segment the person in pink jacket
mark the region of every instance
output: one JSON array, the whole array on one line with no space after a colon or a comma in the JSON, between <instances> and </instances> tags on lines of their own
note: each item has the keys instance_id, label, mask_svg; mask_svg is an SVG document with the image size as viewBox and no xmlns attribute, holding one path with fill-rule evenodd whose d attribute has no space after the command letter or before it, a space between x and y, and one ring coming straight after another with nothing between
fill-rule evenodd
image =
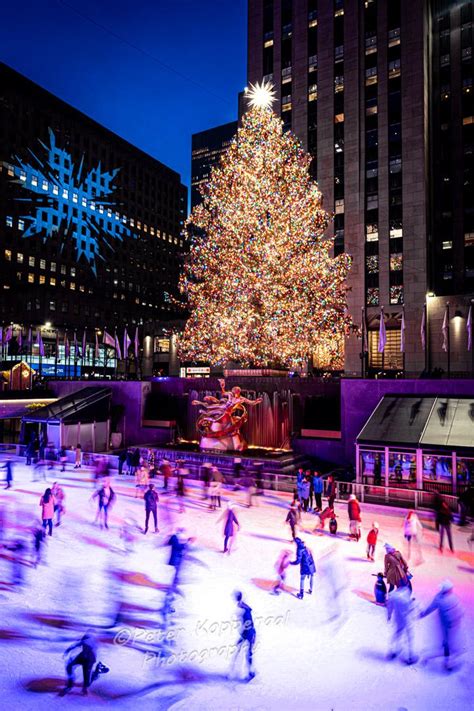
<instances>
[{"instance_id":1,"label":"person in pink jacket","mask_svg":"<svg viewBox=\"0 0 474 711\"><path fill-rule=\"evenodd\" d=\"M52 520L54 515L55 499L50 488L47 488L44 493L40 500L40 504L39 504L42 508L42 521L44 529L48 528L49 535L52 536L52 527L53 529Z\"/></svg>"}]
</instances>

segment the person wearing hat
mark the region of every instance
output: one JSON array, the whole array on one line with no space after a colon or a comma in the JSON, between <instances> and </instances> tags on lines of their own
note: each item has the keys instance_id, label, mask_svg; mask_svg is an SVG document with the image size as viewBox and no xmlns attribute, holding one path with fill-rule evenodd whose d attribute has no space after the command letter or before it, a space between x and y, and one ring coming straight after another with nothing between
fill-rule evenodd
<instances>
[{"instance_id":1,"label":"person wearing hat","mask_svg":"<svg viewBox=\"0 0 474 711\"><path fill-rule=\"evenodd\" d=\"M361 515L360 505L355 494L351 494L349 498L348 505L348 512L350 524L350 537L358 541L360 538L360 531Z\"/></svg>"},{"instance_id":2,"label":"person wearing hat","mask_svg":"<svg viewBox=\"0 0 474 711\"><path fill-rule=\"evenodd\" d=\"M439 591L435 596L430 604L425 610L420 613L420 618L424 618L437 610L442 636L442 646L445 663L445 669L449 671L452 669L452 655L455 651L456 639L459 633L460 625L463 615L463 611L459 599L453 591L453 584L449 579L445 579L440 585ZM425 662L440 655L437 653L425 658Z\"/></svg>"},{"instance_id":3,"label":"person wearing hat","mask_svg":"<svg viewBox=\"0 0 474 711\"><path fill-rule=\"evenodd\" d=\"M384 573L386 579L389 586L389 593L393 591L395 587L398 588L406 585L410 588L408 576L408 566L401 553L388 543L385 543Z\"/></svg>"}]
</instances>

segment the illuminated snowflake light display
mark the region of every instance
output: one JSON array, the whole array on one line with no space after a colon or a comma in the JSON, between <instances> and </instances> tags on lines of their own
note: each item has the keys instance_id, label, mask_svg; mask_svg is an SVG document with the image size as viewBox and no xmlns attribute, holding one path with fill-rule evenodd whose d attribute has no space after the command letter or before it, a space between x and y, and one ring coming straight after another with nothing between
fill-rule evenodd
<instances>
[{"instance_id":1,"label":"illuminated snowflake light display","mask_svg":"<svg viewBox=\"0 0 474 711\"><path fill-rule=\"evenodd\" d=\"M40 234L44 242L60 231L74 240L77 260L84 257L94 274L96 274L96 259L105 259L102 253L104 247L113 249L113 241L122 241L126 237L136 237L127 226L127 217L116 212L114 203L105 199L115 191L114 180L120 169L118 168L110 172L103 172L100 163L83 177L83 157L77 168L73 163L71 155L57 146L54 132L49 128L49 146L39 141L48 156L42 161L29 149L34 164L28 163L15 156L18 165L13 166L15 181L30 193L34 193L35 197L18 199L33 205L30 214L22 216L25 226L29 223L23 234L25 238Z\"/></svg>"}]
</instances>

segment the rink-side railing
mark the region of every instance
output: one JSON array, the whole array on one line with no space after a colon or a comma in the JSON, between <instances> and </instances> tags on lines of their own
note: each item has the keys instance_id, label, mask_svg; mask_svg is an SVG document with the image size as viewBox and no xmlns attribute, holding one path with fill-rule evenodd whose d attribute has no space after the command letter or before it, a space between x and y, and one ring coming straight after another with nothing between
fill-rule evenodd
<instances>
[{"instance_id":1,"label":"rink-side railing","mask_svg":"<svg viewBox=\"0 0 474 711\"><path fill-rule=\"evenodd\" d=\"M436 491L429 491L378 485L336 481L336 501L347 501L351 494L356 494L359 502L412 509L433 510L436 495ZM222 471L225 484L244 490L253 484L258 491L270 491L291 494L295 491L296 483L295 475L263 471L259 480L252 478L247 475L237 478L229 471ZM118 457L112 454L100 455L83 452L83 467L94 466L94 460L96 456L106 456L112 469L118 470ZM184 462L189 473L187 477L194 480L202 481L205 467L189 462ZM0 445L0 452L24 456L24 445ZM456 496L440 492L452 511L458 512L458 500ZM130 479L134 476L127 473L127 465L124 465L122 476L126 479ZM74 452L68 451L68 464L72 464L74 460ZM327 480L324 480L324 496L326 496Z\"/></svg>"}]
</instances>

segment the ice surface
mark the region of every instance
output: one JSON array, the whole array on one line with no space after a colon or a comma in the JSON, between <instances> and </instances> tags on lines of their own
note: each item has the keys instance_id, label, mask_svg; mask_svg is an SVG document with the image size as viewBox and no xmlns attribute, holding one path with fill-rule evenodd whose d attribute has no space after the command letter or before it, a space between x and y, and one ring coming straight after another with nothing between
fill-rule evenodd
<instances>
[{"instance_id":1,"label":"ice surface","mask_svg":"<svg viewBox=\"0 0 474 711\"><path fill-rule=\"evenodd\" d=\"M283 548L294 550L285 521L288 498L274 494L258 497L258 507L242 507L238 492L224 491L223 505L232 498L241 527L231 556L222 554L222 523L215 523L219 513L209 511L203 502L199 486L189 482L186 512L178 515L173 495L160 492L159 534L142 535L144 501L135 497L133 481L112 481L117 494L108 532L94 525L95 507L90 469L65 472L47 472L49 484L58 479L66 493L66 515L46 547L47 564L24 566L25 585L11 586L11 550L0 548L0 704L2 709L50 710L58 704L100 709L111 703L118 709L241 710L294 709L300 711L432 711L446 709L463 711L471 707L473 688L472 647L474 556L467 545L469 531L453 525L456 553L438 554L436 530L430 517L424 517L423 564L412 568L414 594L419 610L428 605L442 579L450 577L464 606L462 652L452 673L444 672L442 657L423 666L423 656L440 646L436 614L415 622L415 650L421 659L412 666L386 659L392 630L386 619L386 610L373 604L373 573L383 569L383 544L386 540L404 552L401 512L362 504L362 541L348 542L346 506L337 505L340 536L312 532L316 517L305 513L300 533L313 552L317 568L313 595L297 600L299 578L297 566L289 566L285 591L277 597L270 592L276 576L274 564ZM31 481L32 469L16 462L13 490L0 492L0 504L6 516L5 543L24 537L31 549L31 527L39 522L39 498L47 483ZM76 686L65 699L57 698L65 679L63 651L91 627L99 638L99 657L111 670L92 685L88 698L81 695L82 670L76 670ZM256 620L255 679L245 684L243 655L232 679L227 678L237 636L234 590L241 590ZM163 629L162 606L173 575L166 541L177 525L186 527L186 535L195 537L168 627ZM381 526L375 564L365 558L365 537L374 518ZM121 534L125 519L132 540L129 554ZM158 656L161 648L169 656Z\"/></svg>"}]
</instances>

